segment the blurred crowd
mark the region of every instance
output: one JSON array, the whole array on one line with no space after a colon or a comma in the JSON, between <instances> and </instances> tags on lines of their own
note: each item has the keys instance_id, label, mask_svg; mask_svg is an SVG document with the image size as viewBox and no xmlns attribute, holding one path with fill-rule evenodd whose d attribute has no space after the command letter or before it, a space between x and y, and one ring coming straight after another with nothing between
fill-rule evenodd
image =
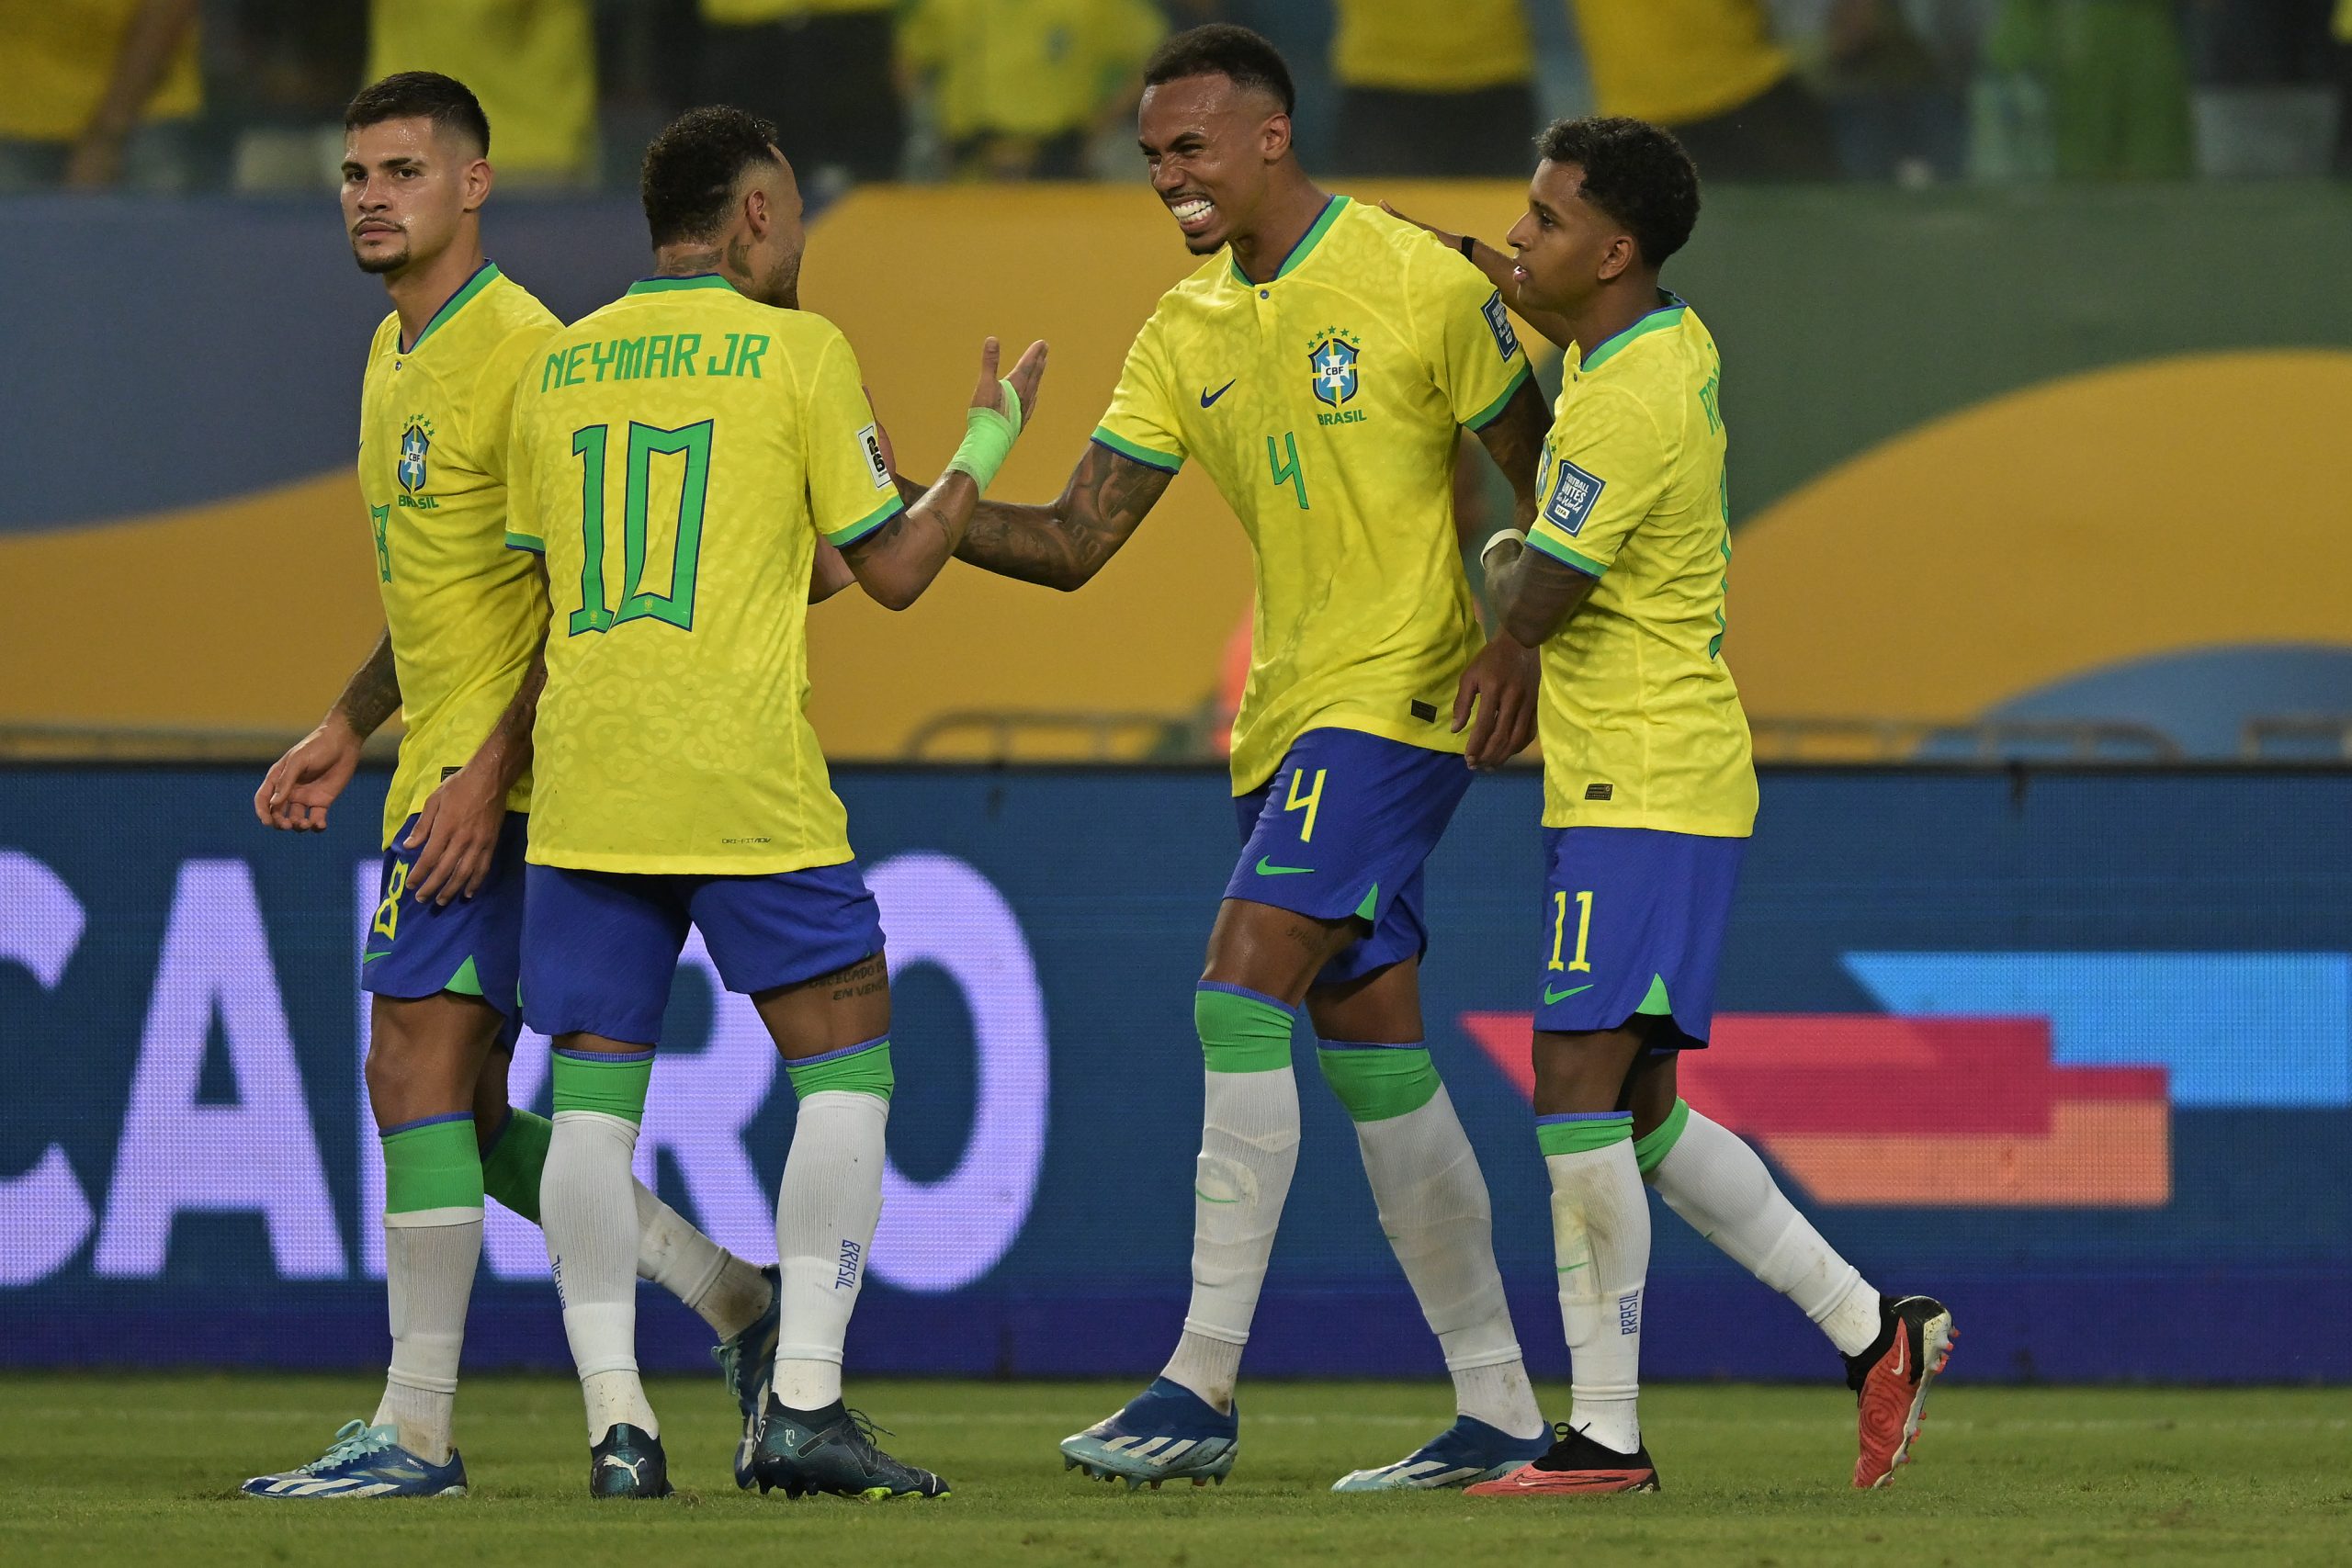
<instances>
[{"instance_id":1,"label":"blurred crowd","mask_svg":"<svg viewBox=\"0 0 2352 1568\"><path fill-rule=\"evenodd\" d=\"M0 0L0 188L310 189L334 178L343 102L364 82L400 69L437 69L467 80L486 105L502 180L560 187L627 186L651 130L688 103L729 100L774 118L785 147L820 191L860 180L1026 180L1131 176L1139 66L1170 28L1224 19L1255 27L1283 49L1300 80L1296 134L1311 167L1340 175L1516 176L1536 128L1558 114L1625 113L1674 127L1711 180L1953 181L2352 175L2352 0Z\"/></svg>"}]
</instances>

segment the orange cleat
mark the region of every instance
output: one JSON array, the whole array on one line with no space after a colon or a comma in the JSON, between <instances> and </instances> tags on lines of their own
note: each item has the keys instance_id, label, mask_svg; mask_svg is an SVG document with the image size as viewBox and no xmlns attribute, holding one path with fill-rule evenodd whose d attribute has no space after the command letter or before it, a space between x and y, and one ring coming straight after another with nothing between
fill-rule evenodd
<instances>
[{"instance_id":1,"label":"orange cleat","mask_svg":"<svg viewBox=\"0 0 2352 1568\"><path fill-rule=\"evenodd\" d=\"M1547 1454L1506 1475L1468 1486L1466 1495L1483 1496L1578 1495L1620 1493L1655 1493L1661 1490L1657 1471L1644 1445L1629 1454L1608 1449L1579 1430L1571 1431L1564 1423L1555 1428L1556 1440Z\"/></svg>"},{"instance_id":2,"label":"orange cleat","mask_svg":"<svg viewBox=\"0 0 2352 1568\"><path fill-rule=\"evenodd\" d=\"M1945 1370L1957 1335L1950 1311L1940 1303L1924 1295L1881 1299L1883 1327L1877 1339L1861 1354L1846 1358L1849 1385L1856 1393L1859 1411L1859 1452L1852 1481L1856 1489L1883 1486L1898 1465L1910 1462L1910 1449L1918 1435L1925 1401L1933 1380Z\"/></svg>"}]
</instances>

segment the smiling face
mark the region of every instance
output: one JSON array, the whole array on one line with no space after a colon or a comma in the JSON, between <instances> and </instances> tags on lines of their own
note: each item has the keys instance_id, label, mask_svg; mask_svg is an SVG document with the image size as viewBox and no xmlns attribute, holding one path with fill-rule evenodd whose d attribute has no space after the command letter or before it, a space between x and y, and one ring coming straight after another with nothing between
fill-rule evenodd
<instances>
[{"instance_id":1,"label":"smiling face","mask_svg":"<svg viewBox=\"0 0 2352 1568\"><path fill-rule=\"evenodd\" d=\"M430 118L420 116L385 120L347 131L340 195L348 236L357 265L369 274L393 274L433 261L449 248L469 214L479 210L492 186L491 165L461 133L439 130Z\"/></svg>"},{"instance_id":2,"label":"smiling face","mask_svg":"<svg viewBox=\"0 0 2352 1568\"><path fill-rule=\"evenodd\" d=\"M1272 172L1290 149L1290 118L1272 94L1240 86L1220 73L1181 78L1147 88L1138 108L1139 142L1148 164L1151 185L1176 220L1190 253L1210 254L1238 234L1251 233L1272 185Z\"/></svg>"},{"instance_id":3,"label":"smiling face","mask_svg":"<svg viewBox=\"0 0 2352 1568\"><path fill-rule=\"evenodd\" d=\"M1638 248L1624 225L1582 197L1583 169L1576 164L1547 161L1541 163L1530 185L1528 209L1506 236L1518 259L1513 274L1518 302L1531 308L1573 316L1604 286L1639 265Z\"/></svg>"}]
</instances>

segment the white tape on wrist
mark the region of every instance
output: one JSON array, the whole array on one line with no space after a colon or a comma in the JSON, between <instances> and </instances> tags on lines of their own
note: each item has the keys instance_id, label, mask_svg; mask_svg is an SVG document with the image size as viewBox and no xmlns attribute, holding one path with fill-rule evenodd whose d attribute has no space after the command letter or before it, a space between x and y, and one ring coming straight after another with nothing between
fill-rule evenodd
<instances>
[{"instance_id":1,"label":"white tape on wrist","mask_svg":"<svg viewBox=\"0 0 2352 1568\"><path fill-rule=\"evenodd\" d=\"M1515 542L1524 547L1528 537L1525 532L1515 528L1504 528L1493 534L1480 549L1479 558L1482 564L1497 547L1506 541Z\"/></svg>"}]
</instances>

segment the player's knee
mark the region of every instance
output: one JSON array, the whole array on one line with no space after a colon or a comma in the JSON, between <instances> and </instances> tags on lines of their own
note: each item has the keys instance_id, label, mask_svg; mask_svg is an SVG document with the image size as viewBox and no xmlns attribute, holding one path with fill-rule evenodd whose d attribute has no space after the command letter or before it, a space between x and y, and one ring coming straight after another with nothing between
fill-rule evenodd
<instances>
[{"instance_id":1,"label":"player's knee","mask_svg":"<svg viewBox=\"0 0 2352 1568\"><path fill-rule=\"evenodd\" d=\"M863 1093L888 1102L896 1086L888 1035L785 1064L797 1098L805 1102L811 1095L822 1092Z\"/></svg>"},{"instance_id":2,"label":"player's knee","mask_svg":"<svg viewBox=\"0 0 2352 1568\"><path fill-rule=\"evenodd\" d=\"M1326 1081L1353 1121L1360 1123L1386 1120L1416 1111L1434 1098L1442 1084L1428 1050L1419 1044L1373 1044L1327 1041L1317 1050L1317 1061Z\"/></svg>"},{"instance_id":3,"label":"player's knee","mask_svg":"<svg viewBox=\"0 0 2352 1568\"><path fill-rule=\"evenodd\" d=\"M1289 1066L1295 1010L1272 997L1238 986L1205 981L1195 991L1195 1021L1206 1067L1210 1072L1238 1073L1268 1071Z\"/></svg>"}]
</instances>

